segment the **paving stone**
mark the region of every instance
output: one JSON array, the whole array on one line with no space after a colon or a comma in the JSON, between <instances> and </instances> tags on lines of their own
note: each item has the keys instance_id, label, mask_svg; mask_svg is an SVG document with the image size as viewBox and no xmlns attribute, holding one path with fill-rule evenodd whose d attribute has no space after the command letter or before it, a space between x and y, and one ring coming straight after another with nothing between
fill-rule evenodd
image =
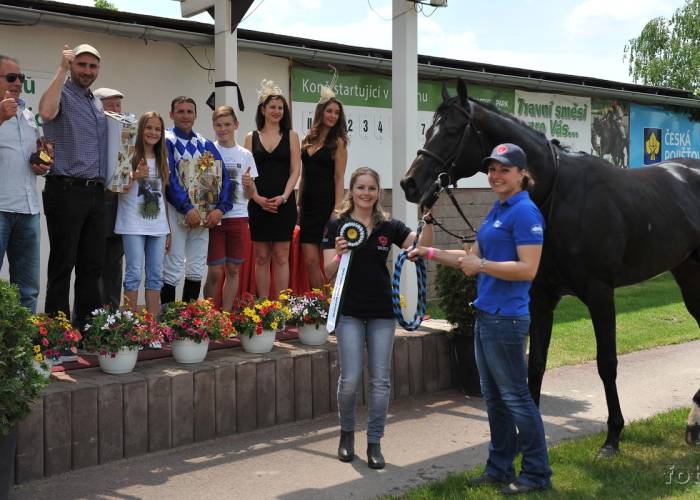
<instances>
[{"instance_id":1,"label":"paving stone","mask_svg":"<svg viewBox=\"0 0 700 500\"><path fill-rule=\"evenodd\" d=\"M224 436L233 434L237 431L236 422L236 410L237 406L236 395L236 365L230 365L222 366L215 368L215 384L216 432L217 436Z\"/></svg>"},{"instance_id":2,"label":"paving stone","mask_svg":"<svg viewBox=\"0 0 700 500\"><path fill-rule=\"evenodd\" d=\"M216 436L216 417L215 394L215 373L213 369L204 369L194 373L194 438L197 442L205 440L212 439Z\"/></svg>"},{"instance_id":3,"label":"paving stone","mask_svg":"<svg viewBox=\"0 0 700 500\"><path fill-rule=\"evenodd\" d=\"M312 391L313 417L324 415L330 412L329 376L328 351L322 350L312 354Z\"/></svg>"},{"instance_id":4,"label":"paving stone","mask_svg":"<svg viewBox=\"0 0 700 500\"><path fill-rule=\"evenodd\" d=\"M148 401L148 444L149 452L157 451L171 448L172 444L171 433L171 386L169 377L149 377L147 381Z\"/></svg>"},{"instance_id":5,"label":"paving stone","mask_svg":"<svg viewBox=\"0 0 700 500\"><path fill-rule=\"evenodd\" d=\"M276 389L275 393L276 413L276 419L277 425L294 421L294 399L295 395L294 374L294 360L291 356L284 358L279 358L275 360L275 381Z\"/></svg>"},{"instance_id":6,"label":"paving stone","mask_svg":"<svg viewBox=\"0 0 700 500\"><path fill-rule=\"evenodd\" d=\"M437 355L437 351L436 338L434 334L428 334L422 337L422 354L423 366L424 390L429 393L436 392L438 389L438 378Z\"/></svg>"},{"instance_id":7,"label":"paving stone","mask_svg":"<svg viewBox=\"0 0 700 500\"><path fill-rule=\"evenodd\" d=\"M446 333L442 332L437 334L436 335L437 360L438 376L438 386L439 390L445 390L451 388L451 349L449 336Z\"/></svg>"},{"instance_id":8,"label":"paving stone","mask_svg":"<svg viewBox=\"0 0 700 500\"><path fill-rule=\"evenodd\" d=\"M43 409L44 413L44 475L53 475L69 471L71 467L71 396L69 391L48 393L44 397Z\"/></svg>"},{"instance_id":9,"label":"paving stone","mask_svg":"<svg viewBox=\"0 0 700 500\"><path fill-rule=\"evenodd\" d=\"M274 426L276 421L276 402L275 387L276 377L274 360L270 359L256 363L256 395L257 417L257 427L262 428Z\"/></svg>"},{"instance_id":10,"label":"paving stone","mask_svg":"<svg viewBox=\"0 0 700 500\"><path fill-rule=\"evenodd\" d=\"M17 424L17 439L15 473L15 479L18 484L43 477L44 473L44 406L43 397L34 402L31 406L31 410L28 416Z\"/></svg>"},{"instance_id":11,"label":"paving stone","mask_svg":"<svg viewBox=\"0 0 700 500\"><path fill-rule=\"evenodd\" d=\"M410 396L409 368L408 347L408 341L406 337L396 337L394 344L394 359L393 363L394 371L394 377L395 395L397 399L404 399Z\"/></svg>"},{"instance_id":12,"label":"paving stone","mask_svg":"<svg viewBox=\"0 0 700 500\"><path fill-rule=\"evenodd\" d=\"M98 388L94 386L87 386L71 392L71 446L72 466L73 470L98 464Z\"/></svg>"},{"instance_id":13,"label":"paving stone","mask_svg":"<svg viewBox=\"0 0 700 500\"><path fill-rule=\"evenodd\" d=\"M410 394L413 396L421 394L424 392L424 377L423 373L422 344L420 337L410 336L408 339L409 378Z\"/></svg>"},{"instance_id":14,"label":"paving stone","mask_svg":"<svg viewBox=\"0 0 700 500\"><path fill-rule=\"evenodd\" d=\"M104 385L98 387L98 430L99 452L99 463L104 463L123 458L123 404L122 385L119 383Z\"/></svg>"},{"instance_id":15,"label":"paving stone","mask_svg":"<svg viewBox=\"0 0 700 500\"><path fill-rule=\"evenodd\" d=\"M171 377L171 424L172 446L175 447L194 442L194 404L193 397L194 389L193 374L189 372L182 372Z\"/></svg>"},{"instance_id":16,"label":"paving stone","mask_svg":"<svg viewBox=\"0 0 700 500\"><path fill-rule=\"evenodd\" d=\"M124 444L124 457L130 457L141 455L148 452L148 389L146 380L137 380L123 385L123 402L124 428L123 432Z\"/></svg>"},{"instance_id":17,"label":"paving stone","mask_svg":"<svg viewBox=\"0 0 700 500\"><path fill-rule=\"evenodd\" d=\"M256 363L242 363L236 366L236 390L237 396L236 400L237 420L237 428L239 433L251 431L257 429L257 409L256 396L257 392L256 383Z\"/></svg>"},{"instance_id":18,"label":"paving stone","mask_svg":"<svg viewBox=\"0 0 700 500\"><path fill-rule=\"evenodd\" d=\"M294 357L294 396L295 420L311 419L313 414L312 385L312 381L311 356L307 354Z\"/></svg>"}]
</instances>

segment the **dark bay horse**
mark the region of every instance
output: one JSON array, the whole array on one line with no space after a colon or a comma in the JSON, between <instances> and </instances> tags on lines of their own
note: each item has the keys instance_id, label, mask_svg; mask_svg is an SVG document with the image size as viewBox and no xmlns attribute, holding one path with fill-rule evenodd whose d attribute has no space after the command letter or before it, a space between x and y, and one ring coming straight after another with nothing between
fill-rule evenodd
<instances>
[{"instance_id":1,"label":"dark bay horse","mask_svg":"<svg viewBox=\"0 0 700 500\"><path fill-rule=\"evenodd\" d=\"M619 125L615 120L612 112L608 112L604 117L598 117L594 118L592 126L592 142L593 147L598 153L600 157L604 157L609 154L613 164L624 168L627 155L627 141Z\"/></svg>"},{"instance_id":2,"label":"dark bay horse","mask_svg":"<svg viewBox=\"0 0 700 500\"><path fill-rule=\"evenodd\" d=\"M624 170L590 154L569 152L512 116L468 98L465 84L459 81L457 96L451 97L443 89L443 99L426 134L426 141L401 183L408 201L425 204L434 191L435 180L442 171L448 173L451 183L485 169L480 161L498 144L508 142L520 145L527 153L529 169L536 182L531 195L545 217L546 225L542 259L531 292L531 320L528 376L531 393L538 405L552 328L554 310L563 294L575 295L588 307L595 332L598 373L603 381L608 409L608 435L598 455L609 456L618 452L620 436L624 425L616 384L617 374L615 288L640 282L670 270L681 289L686 307L700 325L700 161L685 159L668 161L652 167Z\"/></svg>"}]
</instances>

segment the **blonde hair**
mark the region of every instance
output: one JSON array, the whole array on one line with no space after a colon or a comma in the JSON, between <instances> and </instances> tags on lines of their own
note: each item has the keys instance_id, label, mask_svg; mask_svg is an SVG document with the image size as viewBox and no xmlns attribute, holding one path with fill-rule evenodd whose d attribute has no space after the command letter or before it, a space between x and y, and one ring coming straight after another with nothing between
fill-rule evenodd
<instances>
[{"instance_id":1,"label":"blonde hair","mask_svg":"<svg viewBox=\"0 0 700 500\"><path fill-rule=\"evenodd\" d=\"M212 122L222 117L229 116L229 114L232 118L234 123L238 123L238 119L234 110L231 106L226 105L220 106L215 109L212 114Z\"/></svg>"},{"instance_id":2,"label":"blonde hair","mask_svg":"<svg viewBox=\"0 0 700 500\"><path fill-rule=\"evenodd\" d=\"M380 176L376 171L368 167L358 167L351 175L349 188L345 195L338 213L340 219L348 217L354 209L354 204L352 196L352 190L359 176L364 175L369 175L374 179L377 185L379 196L372 209L372 223L374 227L387 220L389 216L381 207L381 193Z\"/></svg>"},{"instance_id":3,"label":"blonde hair","mask_svg":"<svg viewBox=\"0 0 700 500\"><path fill-rule=\"evenodd\" d=\"M155 118L159 120L161 128L161 136L159 140L153 147L155 158L156 167L158 172L161 177L162 181L164 187L168 185L169 179L169 170L167 153L165 143L165 130L164 121L161 115L154 111L150 111L143 114L138 121L138 128L135 146L135 150L131 160L132 169L136 170L140 161L145 158L145 149L143 136L146 124L150 119Z\"/></svg>"}]
</instances>

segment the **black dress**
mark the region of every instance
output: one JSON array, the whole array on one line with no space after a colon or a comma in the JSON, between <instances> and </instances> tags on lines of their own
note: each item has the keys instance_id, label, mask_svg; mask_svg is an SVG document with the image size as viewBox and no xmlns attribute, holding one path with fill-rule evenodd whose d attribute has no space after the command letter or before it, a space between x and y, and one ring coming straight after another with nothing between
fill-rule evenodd
<instances>
[{"instance_id":1,"label":"black dress","mask_svg":"<svg viewBox=\"0 0 700 500\"><path fill-rule=\"evenodd\" d=\"M283 132L282 137L277 146L272 152L268 152L261 143L258 132L253 130L252 150L259 176L255 180L256 189L259 195L269 198L283 194L290 174L291 153L290 148L289 132ZM251 237L252 241L270 241L274 242L291 241L297 216L295 193L292 192L287 202L279 206L277 213L266 212L255 202L251 199L248 204L249 222Z\"/></svg>"},{"instance_id":2,"label":"black dress","mask_svg":"<svg viewBox=\"0 0 700 500\"><path fill-rule=\"evenodd\" d=\"M302 152L301 156L303 167L303 187L300 222L301 229L300 236L300 243L320 244L325 226L330 217L335 204L335 162L328 147L324 145L311 156L306 148Z\"/></svg>"}]
</instances>

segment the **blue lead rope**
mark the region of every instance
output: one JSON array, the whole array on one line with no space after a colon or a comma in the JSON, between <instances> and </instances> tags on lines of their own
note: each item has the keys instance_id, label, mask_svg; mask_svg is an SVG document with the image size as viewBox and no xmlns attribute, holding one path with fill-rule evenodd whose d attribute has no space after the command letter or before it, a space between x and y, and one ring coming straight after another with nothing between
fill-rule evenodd
<instances>
[{"instance_id":1,"label":"blue lead rope","mask_svg":"<svg viewBox=\"0 0 700 500\"><path fill-rule=\"evenodd\" d=\"M415 262L417 277L418 297L416 311L412 320L409 322L405 320L401 307L400 292L400 282L403 265L407 258L408 252L416 247L419 238L425 222L421 220L418 226L416 237L412 245L409 250L402 250L398 256L395 263L392 284L392 301L394 314L398 322L404 330L413 331L418 329L426 313L427 301L427 271L426 266L422 258L418 258Z\"/></svg>"}]
</instances>

